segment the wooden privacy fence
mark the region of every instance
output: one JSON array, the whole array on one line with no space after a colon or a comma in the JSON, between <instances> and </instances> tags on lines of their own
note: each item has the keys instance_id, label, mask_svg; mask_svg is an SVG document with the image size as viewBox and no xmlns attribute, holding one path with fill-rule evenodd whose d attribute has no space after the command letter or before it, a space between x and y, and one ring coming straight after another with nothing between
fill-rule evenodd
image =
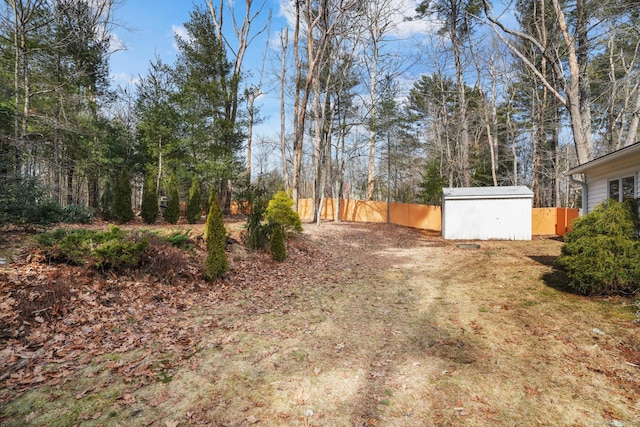
<instances>
[{"instance_id":1,"label":"wooden privacy fence","mask_svg":"<svg viewBox=\"0 0 640 427\"><path fill-rule=\"evenodd\" d=\"M438 231L442 231L441 214L441 206L434 206L413 204L391 203L390 208L390 223L414 228ZM578 210L567 208L532 208L532 235L556 235L563 236L566 232L571 230L571 222L578 217ZM387 202L352 200L341 200L338 213L339 220L349 222L364 222L387 223ZM302 221L311 221L313 216L313 205L311 199L300 199L298 205L298 212ZM326 199L321 215L321 220L334 220L335 204L335 199Z\"/></svg>"}]
</instances>

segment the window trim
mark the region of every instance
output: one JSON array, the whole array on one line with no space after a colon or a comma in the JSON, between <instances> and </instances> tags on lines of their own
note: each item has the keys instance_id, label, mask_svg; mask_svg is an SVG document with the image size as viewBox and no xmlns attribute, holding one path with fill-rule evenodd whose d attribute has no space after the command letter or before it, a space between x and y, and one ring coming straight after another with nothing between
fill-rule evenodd
<instances>
[{"instance_id":1,"label":"window trim","mask_svg":"<svg viewBox=\"0 0 640 427\"><path fill-rule=\"evenodd\" d=\"M636 198L637 192L637 183L636 174L629 175L623 176L616 178L607 180L607 198L616 200L616 198L612 197L611 192L611 182L617 182L618 186L618 194L617 201L620 202L624 201L624 195L625 193L623 184L625 180L632 179L633 181L633 187L632 191L633 197L631 198Z\"/></svg>"}]
</instances>

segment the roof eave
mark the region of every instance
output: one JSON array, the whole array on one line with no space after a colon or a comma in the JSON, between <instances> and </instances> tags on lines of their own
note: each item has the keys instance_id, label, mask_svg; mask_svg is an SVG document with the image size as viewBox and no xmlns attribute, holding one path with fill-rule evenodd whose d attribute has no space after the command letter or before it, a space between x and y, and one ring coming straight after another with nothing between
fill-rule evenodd
<instances>
[{"instance_id":1,"label":"roof eave","mask_svg":"<svg viewBox=\"0 0 640 427\"><path fill-rule=\"evenodd\" d=\"M608 154L590 161L581 165L579 165L566 171L563 175L568 176L576 174L580 174L595 167L601 166L614 161L618 159L637 152L640 152L640 142L634 144Z\"/></svg>"}]
</instances>

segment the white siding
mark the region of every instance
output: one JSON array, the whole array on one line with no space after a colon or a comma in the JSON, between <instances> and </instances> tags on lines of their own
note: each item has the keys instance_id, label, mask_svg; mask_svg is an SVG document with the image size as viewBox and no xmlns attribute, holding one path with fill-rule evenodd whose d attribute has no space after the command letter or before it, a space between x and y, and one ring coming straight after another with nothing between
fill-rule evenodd
<instances>
[{"instance_id":1,"label":"white siding","mask_svg":"<svg viewBox=\"0 0 640 427\"><path fill-rule=\"evenodd\" d=\"M635 176L636 193L636 197L640 197L638 177L640 169L640 155L635 155L619 160L613 164L604 165L587 172L588 197L587 201L588 205L588 212L591 212L594 208L608 197L608 184L609 180L631 176Z\"/></svg>"}]
</instances>

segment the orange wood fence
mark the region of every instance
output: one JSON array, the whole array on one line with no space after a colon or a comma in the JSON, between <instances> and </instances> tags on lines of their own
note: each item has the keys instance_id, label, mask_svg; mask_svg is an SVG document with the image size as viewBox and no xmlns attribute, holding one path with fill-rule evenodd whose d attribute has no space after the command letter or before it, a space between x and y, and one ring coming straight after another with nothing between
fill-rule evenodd
<instances>
[{"instance_id":1,"label":"orange wood fence","mask_svg":"<svg viewBox=\"0 0 640 427\"><path fill-rule=\"evenodd\" d=\"M441 206L434 206L413 204L391 203L390 208L390 223L415 228L437 231L441 231ZM571 230L571 222L578 217L578 210L566 208L532 208L532 235L556 235L563 236L566 232ZM386 202L354 200L340 200L338 215L340 221L355 222L364 222L387 223L387 206ZM313 205L311 199L300 199L298 205L298 212L302 221L311 221L313 214ZM321 220L334 220L335 204L335 199L326 199L321 216Z\"/></svg>"}]
</instances>

